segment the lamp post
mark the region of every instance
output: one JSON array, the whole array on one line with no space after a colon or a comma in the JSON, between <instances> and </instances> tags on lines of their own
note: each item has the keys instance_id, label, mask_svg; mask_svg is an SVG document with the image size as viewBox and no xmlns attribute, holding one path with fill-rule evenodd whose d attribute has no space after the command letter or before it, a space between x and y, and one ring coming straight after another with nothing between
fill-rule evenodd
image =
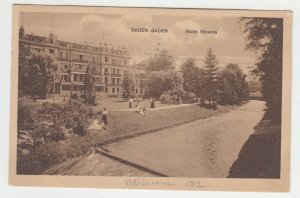
<instances>
[{"instance_id":1,"label":"lamp post","mask_svg":"<svg viewBox=\"0 0 300 198\"><path fill-rule=\"evenodd\" d=\"M53 70L53 102L54 104L55 94L55 73Z\"/></svg>"}]
</instances>

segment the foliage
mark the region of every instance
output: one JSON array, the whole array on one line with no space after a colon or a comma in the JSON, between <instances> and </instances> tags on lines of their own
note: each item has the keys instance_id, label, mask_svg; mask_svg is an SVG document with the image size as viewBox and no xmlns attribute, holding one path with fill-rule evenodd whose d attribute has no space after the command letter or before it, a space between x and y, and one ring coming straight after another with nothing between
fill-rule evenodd
<instances>
[{"instance_id":1,"label":"foliage","mask_svg":"<svg viewBox=\"0 0 300 198\"><path fill-rule=\"evenodd\" d=\"M124 78L122 88L122 98L126 99L127 100L133 96L134 90L134 84L128 72L124 72Z\"/></svg>"},{"instance_id":2,"label":"foliage","mask_svg":"<svg viewBox=\"0 0 300 198\"><path fill-rule=\"evenodd\" d=\"M18 129L25 130L29 130L33 129L35 120L33 118L32 111L32 107L28 105L25 105L20 102L18 106L18 114L17 123Z\"/></svg>"},{"instance_id":3,"label":"foliage","mask_svg":"<svg viewBox=\"0 0 300 198\"><path fill-rule=\"evenodd\" d=\"M181 71L183 78L183 89L188 92L191 92L195 94L199 97L202 95L203 91L204 75L204 71L195 65L195 60L192 58L188 58L181 66Z\"/></svg>"},{"instance_id":4,"label":"foliage","mask_svg":"<svg viewBox=\"0 0 300 198\"><path fill-rule=\"evenodd\" d=\"M28 88L23 87L24 91L29 90L29 94L34 98L38 97L39 98L44 99L46 98L48 93L52 93L54 91L53 89L54 75L58 70L59 64L55 58L52 55L39 53L38 54L34 53L35 54L31 54L28 60L28 67L25 65L19 65L20 68L28 68L28 77L25 84Z\"/></svg>"},{"instance_id":5,"label":"foliage","mask_svg":"<svg viewBox=\"0 0 300 198\"><path fill-rule=\"evenodd\" d=\"M30 148L29 153L23 154L23 148L18 144L17 165L17 174L27 174L36 175L41 173L53 165L61 163L69 158L82 155L89 151L91 147L97 144L106 142L114 138L130 134L137 134L143 132L148 132L167 127L170 127L189 122L199 119L203 119L215 115L217 113L226 112L235 107L232 106L222 106L216 111L201 107L197 105L192 105L188 106L184 106L179 108L170 108L158 109L154 111L149 111L147 114L147 119L141 115L127 111L110 111L110 126L107 130L107 133L89 133L84 136L77 136L68 137L63 143L57 142L53 142L44 144ZM73 117L73 114L67 110L67 118ZM77 113L77 109L74 106L71 110Z\"/></svg>"},{"instance_id":6,"label":"foliage","mask_svg":"<svg viewBox=\"0 0 300 198\"><path fill-rule=\"evenodd\" d=\"M205 63L204 72L204 80L202 93L202 101L206 99L210 101L214 99L216 99L218 91L218 82L217 78L218 70L218 66L217 68L218 63L216 59L216 57L213 53L212 49L210 48L209 48L206 55L204 63Z\"/></svg>"},{"instance_id":7,"label":"foliage","mask_svg":"<svg viewBox=\"0 0 300 198\"><path fill-rule=\"evenodd\" d=\"M196 94L195 94L192 92L185 91L182 95L181 98L184 103L193 103L195 102Z\"/></svg>"},{"instance_id":8,"label":"foliage","mask_svg":"<svg viewBox=\"0 0 300 198\"><path fill-rule=\"evenodd\" d=\"M84 135L88 126L90 120L93 116L93 110L85 106L81 103L75 100L72 104L66 104L62 105L53 103L34 104L30 103L25 104L19 103L18 110L18 142L23 146L34 146L45 142L49 142L63 140L66 138L65 134L67 129L72 129L73 132L79 135Z\"/></svg>"},{"instance_id":9,"label":"foliage","mask_svg":"<svg viewBox=\"0 0 300 198\"><path fill-rule=\"evenodd\" d=\"M219 72L218 76L220 84L219 92L219 96L223 104L234 104L238 103L239 99L245 97L247 97L249 92L249 87L246 81L246 77L243 73L239 66L236 64L228 64L223 70Z\"/></svg>"},{"instance_id":10,"label":"foliage","mask_svg":"<svg viewBox=\"0 0 300 198\"><path fill-rule=\"evenodd\" d=\"M73 132L76 134L81 135L81 136L86 134L86 130L88 126L88 121L85 116L79 115L78 115L73 118L73 125L72 123Z\"/></svg>"},{"instance_id":11,"label":"foliage","mask_svg":"<svg viewBox=\"0 0 300 198\"><path fill-rule=\"evenodd\" d=\"M162 50L158 55L150 59L149 62L148 69L151 71L159 71L163 70L164 71L171 70L175 68L174 63L174 61L173 56L170 55L167 50Z\"/></svg>"},{"instance_id":12,"label":"foliage","mask_svg":"<svg viewBox=\"0 0 300 198\"><path fill-rule=\"evenodd\" d=\"M146 87L145 92L146 97L159 98L164 92L176 90L183 90L183 80L182 75L175 71L155 71L150 73L145 82Z\"/></svg>"},{"instance_id":13,"label":"foliage","mask_svg":"<svg viewBox=\"0 0 300 198\"><path fill-rule=\"evenodd\" d=\"M24 43L20 42L19 45L19 55L18 64L19 68L18 75L18 95L19 97L30 94L29 73L29 64L28 66L29 54L30 50L29 49Z\"/></svg>"},{"instance_id":14,"label":"foliage","mask_svg":"<svg viewBox=\"0 0 300 198\"><path fill-rule=\"evenodd\" d=\"M251 81L250 79L248 83L249 85L249 92L252 93L257 93L261 94L262 92L261 86L261 82L259 80L255 79L251 79Z\"/></svg>"},{"instance_id":15,"label":"foliage","mask_svg":"<svg viewBox=\"0 0 300 198\"><path fill-rule=\"evenodd\" d=\"M77 100L79 99L79 97L77 93L72 93L74 94L70 94L70 99Z\"/></svg>"},{"instance_id":16,"label":"foliage","mask_svg":"<svg viewBox=\"0 0 300 198\"><path fill-rule=\"evenodd\" d=\"M283 18L262 18L256 17L254 18L242 18L241 20L244 24L244 31L247 36L248 43L247 44L247 49L256 51L259 56L256 63L256 68L252 72L257 75L260 79L262 83L262 91L263 95L266 99L268 109L271 113L272 117L271 118L273 122L280 122L281 118L281 107L282 103L281 99L282 93L282 67L283 32Z\"/></svg>"},{"instance_id":17,"label":"foliage","mask_svg":"<svg viewBox=\"0 0 300 198\"><path fill-rule=\"evenodd\" d=\"M84 103L88 105L96 105L96 91L94 83L94 75L96 72L95 68L93 67L92 69L89 65L86 70L86 72L84 78L84 90L83 95Z\"/></svg>"},{"instance_id":18,"label":"foliage","mask_svg":"<svg viewBox=\"0 0 300 198\"><path fill-rule=\"evenodd\" d=\"M180 99L179 96L174 94L174 96L173 94L172 96L170 92L165 92L167 93L163 93L160 98L160 102L164 104L179 104Z\"/></svg>"}]
</instances>

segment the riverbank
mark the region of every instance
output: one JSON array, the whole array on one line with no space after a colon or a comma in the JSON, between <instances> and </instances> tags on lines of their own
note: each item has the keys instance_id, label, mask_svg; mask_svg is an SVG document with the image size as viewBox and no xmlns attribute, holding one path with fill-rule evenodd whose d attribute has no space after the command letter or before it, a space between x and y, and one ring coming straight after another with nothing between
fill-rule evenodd
<instances>
[{"instance_id":1,"label":"riverbank","mask_svg":"<svg viewBox=\"0 0 300 198\"><path fill-rule=\"evenodd\" d=\"M20 164L22 168L18 170L18 174L40 174L45 170L51 166L65 161L68 159L81 156L87 153L93 146L106 143L113 140L117 140L123 137L128 137L147 132L153 132L168 127L176 126L184 123L191 122L198 119L202 119L219 114L220 113L227 112L237 107L238 106L221 106L216 110L204 108L197 105L192 105L190 106L186 106L175 108L170 108L153 111L148 111L146 116L143 116L137 113L129 111L119 112L109 112L108 117L108 122L109 124L107 130L88 130L86 135L80 136L72 133L67 135L68 138L64 140L56 141L35 146L26 152L19 152L18 157L18 168Z\"/></svg>"},{"instance_id":2,"label":"riverbank","mask_svg":"<svg viewBox=\"0 0 300 198\"><path fill-rule=\"evenodd\" d=\"M255 127L255 133L251 135L245 143L240 152L237 160L233 164L227 177L230 178L280 178L280 168L281 134L281 125L272 123L269 119L267 115L265 115L261 122Z\"/></svg>"}]
</instances>

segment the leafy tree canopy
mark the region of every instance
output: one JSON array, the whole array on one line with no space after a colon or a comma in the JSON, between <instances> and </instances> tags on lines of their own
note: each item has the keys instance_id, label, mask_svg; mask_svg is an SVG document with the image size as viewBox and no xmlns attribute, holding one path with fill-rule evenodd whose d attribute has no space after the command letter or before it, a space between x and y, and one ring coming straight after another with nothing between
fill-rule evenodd
<instances>
[{"instance_id":1,"label":"leafy tree canopy","mask_svg":"<svg viewBox=\"0 0 300 198\"><path fill-rule=\"evenodd\" d=\"M183 80L182 75L175 71L153 71L155 72L151 72L147 78L145 83L146 87L146 96L149 97L159 98L164 92L178 90L176 89L181 89L182 91L183 84Z\"/></svg>"},{"instance_id":2,"label":"leafy tree canopy","mask_svg":"<svg viewBox=\"0 0 300 198\"><path fill-rule=\"evenodd\" d=\"M172 55L166 50L161 50L159 54L158 55L154 57L149 60L148 69L151 71L159 71L163 70L164 71L171 70L175 68L174 63L174 59Z\"/></svg>"},{"instance_id":3,"label":"leafy tree canopy","mask_svg":"<svg viewBox=\"0 0 300 198\"><path fill-rule=\"evenodd\" d=\"M244 24L244 31L246 35L248 43L246 47L250 50L254 50L258 55L256 67L252 72L257 75L260 79L262 83L262 92L267 102L269 112L271 116L272 121L280 122L281 115L281 111L282 81L282 60L283 38L283 19L279 18L250 18L242 18L241 20Z\"/></svg>"},{"instance_id":4,"label":"leafy tree canopy","mask_svg":"<svg viewBox=\"0 0 300 198\"><path fill-rule=\"evenodd\" d=\"M183 78L183 89L186 91L191 92L197 95L198 97L201 96L203 88L204 78L204 71L205 70L201 69L195 65L195 59L191 58L188 58L181 66L181 71Z\"/></svg>"}]
</instances>

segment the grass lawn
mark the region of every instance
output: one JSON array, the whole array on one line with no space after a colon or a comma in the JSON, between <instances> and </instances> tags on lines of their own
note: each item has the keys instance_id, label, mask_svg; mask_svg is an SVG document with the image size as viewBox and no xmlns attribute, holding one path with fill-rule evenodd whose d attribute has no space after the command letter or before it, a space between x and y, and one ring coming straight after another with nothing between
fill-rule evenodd
<instances>
[{"instance_id":1,"label":"grass lawn","mask_svg":"<svg viewBox=\"0 0 300 198\"><path fill-rule=\"evenodd\" d=\"M97 106L93 107L94 111L95 110L103 109L104 107L108 109L110 111L120 110L129 109L129 102L124 100L121 98L114 98L102 97L100 101L99 99L97 102ZM146 100L139 100L139 102L138 103L134 102L132 104L132 108L136 108L135 107L137 103L139 106L147 107L145 108L150 108L150 100L148 99L144 99ZM155 104L156 107L162 107L169 106L169 105L161 103L160 101L156 101Z\"/></svg>"},{"instance_id":2,"label":"grass lawn","mask_svg":"<svg viewBox=\"0 0 300 198\"><path fill-rule=\"evenodd\" d=\"M70 132L67 135L67 139L55 142L47 143L33 147L30 151L23 151L19 149L18 156L18 174L40 174L50 166L64 161L69 158L75 157L84 154L90 150L91 146L95 146L116 138L147 132L163 128L181 124L215 115L219 113L226 112L238 106L219 106L217 110L213 110L201 107L197 105L191 105L189 106L183 106L176 108L159 109L154 111L147 111L147 115L143 116L132 111L110 111L108 117L108 126L107 130L89 130L85 136L79 136Z\"/></svg>"}]
</instances>

